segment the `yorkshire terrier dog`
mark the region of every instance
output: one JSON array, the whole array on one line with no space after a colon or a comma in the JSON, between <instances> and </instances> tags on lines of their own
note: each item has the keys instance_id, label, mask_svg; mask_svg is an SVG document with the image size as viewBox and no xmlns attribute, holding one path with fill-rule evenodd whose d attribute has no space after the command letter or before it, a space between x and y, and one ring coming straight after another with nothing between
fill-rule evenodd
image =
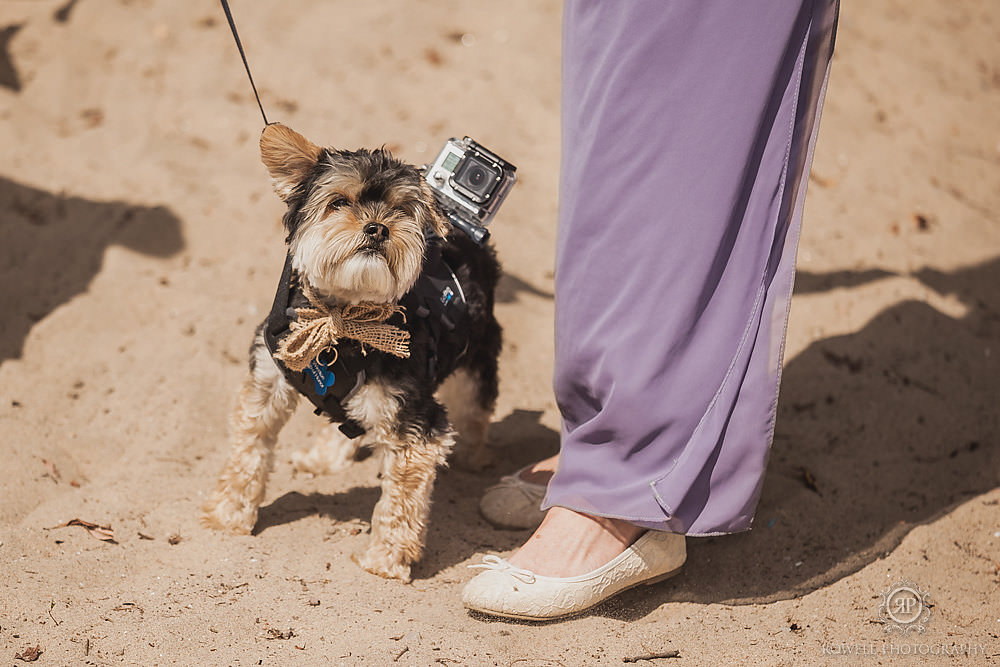
<instances>
[{"instance_id":1,"label":"yorkshire terrier dog","mask_svg":"<svg viewBox=\"0 0 1000 667\"><path fill-rule=\"evenodd\" d=\"M319 474L347 466L360 446L372 447L380 457L381 496L373 511L370 546L357 560L364 569L384 577L409 581L411 566L422 554L434 478L458 439L455 455L460 465L476 468L483 461L485 436L497 396L497 364L502 332L493 314L494 292L501 271L493 249L478 245L446 221L418 168L397 160L386 149L347 151L319 147L280 123L266 126L260 141L261 156L279 197L286 203L287 260L271 313L257 329L249 354L249 370L232 421L232 448L213 495L203 507L204 524L233 533L250 534L255 525L278 434L303 394L338 427L328 426L312 449L292 458L298 469Z\"/></svg>"}]
</instances>

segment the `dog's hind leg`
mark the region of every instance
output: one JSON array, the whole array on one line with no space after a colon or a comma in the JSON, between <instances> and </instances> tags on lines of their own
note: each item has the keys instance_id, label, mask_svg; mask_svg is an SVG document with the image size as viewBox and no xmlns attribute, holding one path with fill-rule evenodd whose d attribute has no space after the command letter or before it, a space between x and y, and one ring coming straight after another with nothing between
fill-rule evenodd
<instances>
[{"instance_id":1,"label":"dog's hind leg","mask_svg":"<svg viewBox=\"0 0 1000 667\"><path fill-rule=\"evenodd\" d=\"M239 395L238 404L231 421L232 447L213 494L203 507L202 522L208 526L234 533L249 534L256 523L258 508L264 495L267 476L273 463L273 450L280 430L290 417L297 403L298 393L286 380L266 349L259 329L250 353L250 372Z\"/></svg>"},{"instance_id":2,"label":"dog's hind leg","mask_svg":"<svg viewBox=\"0 0 1000 667\"><path fill-rule=\"evenodd\" d=\"M460 468L473 471L480 470L492 460L486 444L488 431L498 395L498 359L501 342L500 326L491 318L483 333L470 353L467 363L456 370L441 386L438 394L448 411L449 418L458 435L454 456L455 464Z\"/></svg>"},{"instance_id":3,"label":"dog's hind leg","mask_svg":"<svg viewBox=\"0 0 1000 667\"><path fill-rule=\"evenodd\" d=\"M344 435L336 424L327 424L319 435L312 447L307 450L294 452L291 458L294 467L297 471L315 474L329 473L344 469L353 463L356 454L365 439L361 437L351 439Z\"/></svg>"},{"instance_id":4,"label":"dog's hind leg","mask_svg":"<svg viewBox=\"0 0 1000 667\"><path fill-rule=\"evenodd\" d=\"M458 467L467 470L481 470L489 461L489 453L486 447L487 434L495 403L495 393L492 400L483 400L482 379L477 371L464 367L458 369L443 383L438 391L438 396L447 408L449 419L457 433L455 449L453 459Z\"/></svg>"}]
</instances>

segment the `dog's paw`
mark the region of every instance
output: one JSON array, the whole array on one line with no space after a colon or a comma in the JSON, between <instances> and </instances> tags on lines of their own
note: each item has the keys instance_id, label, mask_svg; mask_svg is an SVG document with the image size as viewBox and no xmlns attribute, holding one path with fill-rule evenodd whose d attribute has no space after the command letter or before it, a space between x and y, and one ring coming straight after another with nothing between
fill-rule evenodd
<instances>
[{"instance_id":1,"label":"dog's paw","mask_svg":"<svg viewBox=\"0 0 1000 667\"><path fill-rule=\"evenodd\" d=\"M349 455L345 452L332 452L327 448L318 445L308 450L294 452L291 456L291 462L296 472L305 473L316 475L332 473L349 467L353 462L353 452Z\"/></svg>"},{"instance_id":2,"label":"dog's paw","mask_svg":"<svg viewBox=\"0 0 1000 667\"><path fill-rule=\"evenodd\" d=\"M371 545L360 557L356 556L352 557L358 565L370 573L389 579L396 579L409 584L411 580L411 565L393 557L391 553L381 545Z\"/></svg>"},{"instance_id":3,"label":"dog's paw","mask_svg":"<svg viewBox=\"0 0 1000 667\"><path fill-rule=\"evenodd\" d=\"M315 475L331 473L347 468L353 463L360 441L350 439L343 435L336 426L331 424L326 427L320 434L315 443L310 449L294 452L291 457L292 466L297 472L310 473Z\"/></svg>"},{"instance_id":4,"label":"dog's paw","mask_svg":"<svg viewBox=\"0 0 1000 667\"><path fill-rule=\"evenodd\" d=\"M201 524L206 527L238 535L247 535L251 533L256 523L257 517L257 509L246 506L220 494L216 493L213 497L202 506Z\"/></svg>"}]
</instances>

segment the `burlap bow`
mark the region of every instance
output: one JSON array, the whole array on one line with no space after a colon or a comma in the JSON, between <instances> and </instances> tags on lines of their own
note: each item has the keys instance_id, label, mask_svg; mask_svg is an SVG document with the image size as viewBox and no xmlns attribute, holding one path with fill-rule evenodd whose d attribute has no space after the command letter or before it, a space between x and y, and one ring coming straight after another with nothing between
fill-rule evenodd
<instances>
[{"instance_id":1,"label":"burlap bow","mask_svg":"<svg viewBox=\"0 0 1000 667\"><path fill-rule=\"evenodd\" d=\"M397 357L408 358L410 333L393 325L385 324L384 320L403 310L395 304L363 304L329 307L310 299L312 307L295 309L296 319L289 324L290 333L280 342L275 356L293 371L302 371L323 351L337 344L340 338L350 338Z\"/></svg>"}]
</instances>

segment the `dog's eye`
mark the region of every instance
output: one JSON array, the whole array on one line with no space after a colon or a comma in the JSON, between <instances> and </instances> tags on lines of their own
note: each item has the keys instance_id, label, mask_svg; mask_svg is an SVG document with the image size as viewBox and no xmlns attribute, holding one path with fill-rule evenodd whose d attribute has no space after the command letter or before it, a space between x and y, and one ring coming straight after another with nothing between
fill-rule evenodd
<instances>
[{"instance_id":1,"label":"dog's eye","mask_svg":"<svg viewBox=\"0 0 1000 667\"><path fill-rule=\"evenodd\" d=\"M338 196L329 202L327 209L331 211L341 208L349 203L346 197Z\"/></svg>"}]
</instances>

